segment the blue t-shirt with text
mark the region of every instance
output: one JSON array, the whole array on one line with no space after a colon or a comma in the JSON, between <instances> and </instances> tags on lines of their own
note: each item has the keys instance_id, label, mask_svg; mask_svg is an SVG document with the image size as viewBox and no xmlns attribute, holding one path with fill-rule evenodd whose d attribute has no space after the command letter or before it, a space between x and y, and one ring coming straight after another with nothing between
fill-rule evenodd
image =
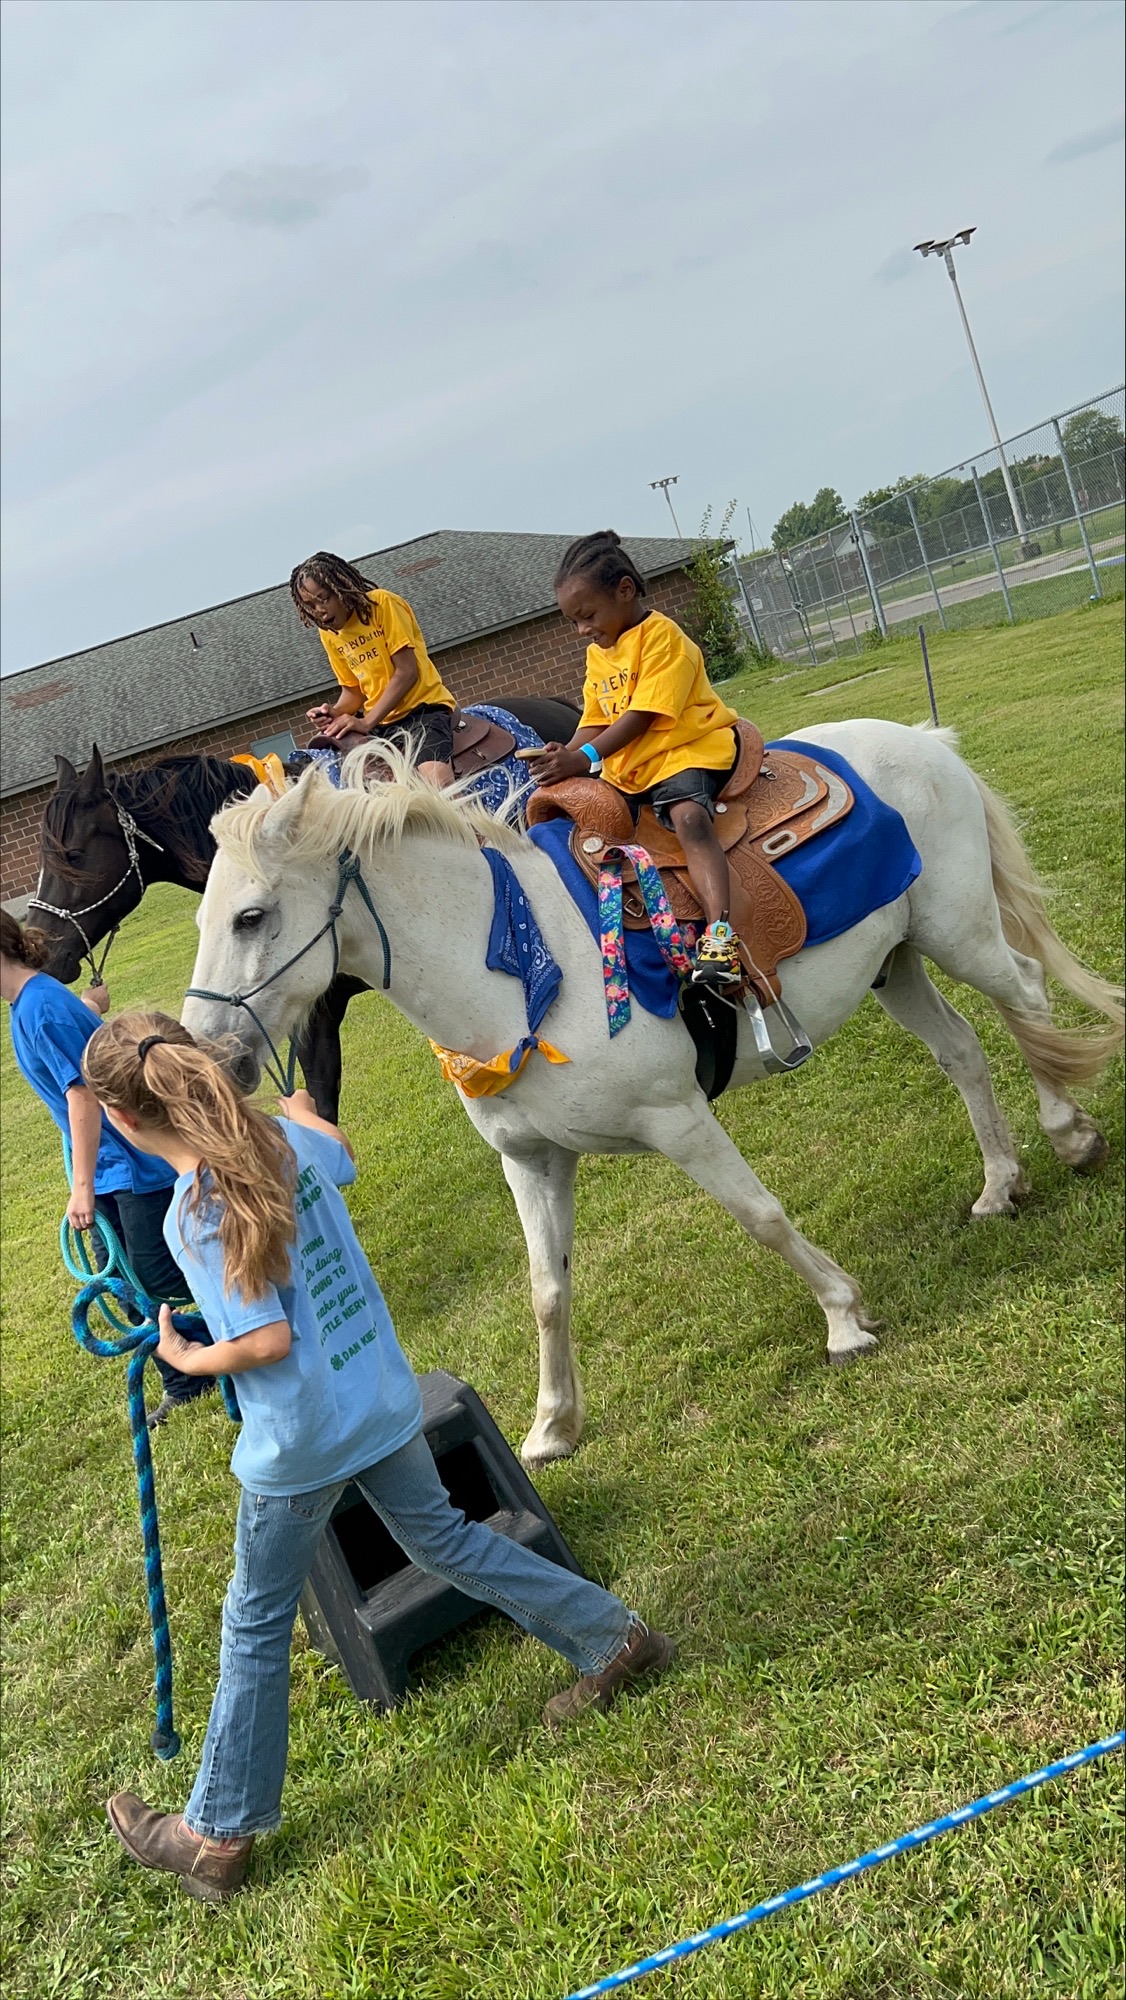
<instances>
[{"instance_id":1,"label":"blue t-shirt with text","mask_svg":"<svg viewBox=\"0 0 1126 2000\"><path fill-rule=\"evenodd\" d=\"M10 1028L14 1055L21 1073L46 1106L69 1147L71 1135L66 1090L84 1083L80 1062L86 1045L101 1024L97 1016L65 986L46 973L35 973L10 1004ZM136 1151L112 1129L103 1112L94 1181L95 1193L105 1195L122 1192L145 1194L169 1187L175 1178L173 1170L164 1160Z\"/></svg>"},{"instance_id":2,"label":"blue t-shirt with text","mask_svg":"<svg viewBox=\"0 0 1126 2000\"><path fill-rule=\"evenodd\" d=\"M290 1324L293 1345L285 1359L236 1374L235 1381L243 1420L231 1468L247 1491L297 1496L345 1479L407 1444L421 1427L421 1397L414 1373L400 1349L383 1296L368 1264L339 1189L355 1181L355 1167L339 1140L289 1121L279 1121L296 1158L298 1173L295 1201L296 1234L288 1282L253 1301L227 1289L216 1214L179 1214L194 1176L180 1175L164 1223L165 1238L216 1341L238 1337L284 1319Z\"/></svg>"}]
</instances>

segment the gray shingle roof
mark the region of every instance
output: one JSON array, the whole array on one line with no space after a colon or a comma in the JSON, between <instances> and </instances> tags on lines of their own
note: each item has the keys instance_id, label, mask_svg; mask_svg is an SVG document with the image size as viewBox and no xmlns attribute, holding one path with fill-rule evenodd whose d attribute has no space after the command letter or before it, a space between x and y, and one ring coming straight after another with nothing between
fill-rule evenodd
<instances>
[{"instance_id":1,"label":"gray shingle roof","mask_svg":"<svg viewBox=\"0 0 1126 2000\"><path fill-rule=\"evenodd\" d=\"M95 740L109 759L159 748L182 737L321 692L329 678L319 638L295 617L287 585L280 585L4 678L0 686L0 796L20 792L53 777L56 752L83 765ZM555 610L552 576L571 536L440 531L358 559L356 565L376 583L408 598L414 609L433 653ZM657 575L680 567L693 555L695 542L670 538L630 538L628 547L644 572Z\"/></svg>"}]
</instances>

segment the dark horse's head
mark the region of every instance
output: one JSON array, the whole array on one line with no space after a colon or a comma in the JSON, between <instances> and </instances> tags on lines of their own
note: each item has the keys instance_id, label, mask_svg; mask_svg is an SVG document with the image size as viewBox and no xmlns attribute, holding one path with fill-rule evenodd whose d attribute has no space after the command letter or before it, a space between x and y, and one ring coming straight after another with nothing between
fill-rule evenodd
<instances>
[{"instance_id":1,"label":"dark horse's head","mask_svg":"<svg viewBox=\"0 0 1126 2000\"><path fill-rule=\"evenodd\" d=\"M106 781L101 754L95 744L86 770L80 775L66 757L56 756L57 786L45 805L40 834L40 878L29 908L29 922L46 937L50 950L45 969L66 984L78 978L87 944L92 947L109 934L140 901L145 884L130 859L125 830Z\"/></svg>"}]
</instances>

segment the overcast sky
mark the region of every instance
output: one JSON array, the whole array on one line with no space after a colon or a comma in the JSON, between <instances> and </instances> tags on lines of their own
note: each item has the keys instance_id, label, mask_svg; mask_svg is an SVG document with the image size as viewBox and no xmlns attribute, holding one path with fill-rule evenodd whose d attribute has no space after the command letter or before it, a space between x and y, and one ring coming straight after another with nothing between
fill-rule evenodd
<instances>
[{"instance_id":1,"label":"overcast sky","mask_svg":"<svg viewBox=\"0 0 1126 2000\"><path fill-rule=\"evenodd\" d=\"M276 582L315 547L355 555L441 528L661 534L671 523L649 480L675 472L675 508L686 533L734 496L764 541L781 510L828 482L850 500L901 473L946 468L989 440L942 265L910 255L917 239L978 225L962 263L964 290L1003 435L1116 385L1122 377L1122 11L1116 0L495 0L15 0L4 8L4 669L9 672Z\"/></svg>"}]
</instances>

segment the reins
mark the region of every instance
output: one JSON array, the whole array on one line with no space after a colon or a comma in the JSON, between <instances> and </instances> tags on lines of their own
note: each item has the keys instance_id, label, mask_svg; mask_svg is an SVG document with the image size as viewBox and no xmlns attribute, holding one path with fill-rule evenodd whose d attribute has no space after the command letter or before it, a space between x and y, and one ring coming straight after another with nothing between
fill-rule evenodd
<instances>
[{"instance_id":1,"label":"reins","mask_svg":"<svg viewBox=\"0 0 1126 2000\"><path fill-rule=\"evenodd\" d=\"M41 866L35 892L28 900L28 909L38 909L72 924L80 936L95 988L104 984L103 974L105 965L119 926L115 924L108 933L100 961L95 962L94 949L80 920L102 907L117 895L135 873L143 893L146 886L140 864L137 842L142 841L160 853L165 851L162 844L139 828L132 816L121 804L115 801L115 811L127 848L128 866L122 877L100 898L73 911L49 904L40 896L44 872Z\"/></svg>"},{"instance_id":2,"label":"reins","mask_svg":"<svg viewBox=\"0 0 1126 2000\"><path fill-rule=\"evenodd\" d=\"M224 993L209 989L188 988L185 997L209 1000L244 1010L256 1027L270 1053L264 1066L271 1081L286 1098L292 1094L296 1076L297 1052L292 1040L284 1063L272 1038L250 1001L271 985L319 943L326 934L331 934L333 954L332 979L336 978L339 965L339 944L337 928L348 886L354 882L378 929L383 952L382 991L388 991L391 981L391 946L386 930L362 875L359 858L347 848L338 859L338 879L336 893L324 924L303 946L265 979L244 994Z\"/></svg>"}]
</instances>

